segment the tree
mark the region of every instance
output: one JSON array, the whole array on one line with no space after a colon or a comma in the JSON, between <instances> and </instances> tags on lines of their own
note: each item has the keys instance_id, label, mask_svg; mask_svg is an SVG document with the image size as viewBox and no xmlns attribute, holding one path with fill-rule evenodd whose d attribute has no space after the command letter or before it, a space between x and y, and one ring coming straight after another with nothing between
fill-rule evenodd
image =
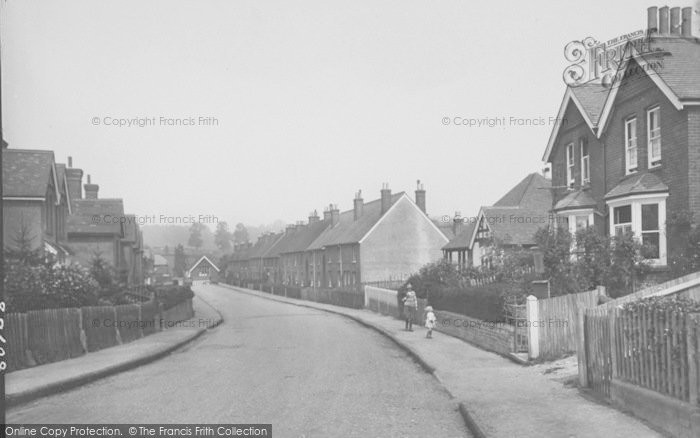
<instances>
[{"instance_id":1,"label":"tree","mask_svg":"<svg viewBox=\"0 0 700 438\"><path fill-rule=\"evenodd\" d=\"M190 234L188 242L188 246L193 247L198 249L202 247L203 243L202 232L203 234L204 225L198 222L192 224L190 228Z\"/></svg>"},{"instance_id":2,"label":"tree","mask_svg":"<svg viewBox=\"0 0 700 438\"><path fill-rule=\"evenodd\" d=\"M174 272L175 276L180 277L184 277L186 269L187 269L186 264L186 258L184 248L182 244L178 244L175 249L174 256Z\"/></svg>"},{"instance_id":3,"label":"tree","mask_svg":"<svg viewBox=\"0 0 700 438\"><path fill-rule=\"evenodd\" d=\"M5 248L5 256L9 259L18 261L23 264L34 266L41 264L44 260L42 256L41 248L32 249L33 243L38 234L32 233L31 228L26 222L23 214L21 214L19 228L15 233L12 239L14 245L9 247Z\"/></svg>"},{"instance_id":4,"label":"tree","mask_svg":"<svg viewBox=\"0 0 700 438\"><path fill-rule=\"evenodd\" d=\"M231 250L231 244L232 236L229 230L227 222L222 221L217 223L215 235L215 244L220 250L225 252Z\"/></svg>"},{"instance_id":5,"label":"tree","mask_svg":"<svg viewBox=\"0 0 700 438\"><path fill-rule=\"evenodd\" d=\"M233 233L233 239L236 244L241 244L249 242L249 234L247 229L243 223L238 223Z\"/></svg>"},{"instance_id":6,"label":"tree","mask_svg":"<svg viewBox=\"0 0 700 438\"><path fill-rule=\"evenodd\" d=\"M91 267L90 265L89 273L99 286L101 295L106 296L110 295L116 290L116 274L114 269L105 258L104 260L101 252L95 251L91 260Z\"/></svg>"}]
</instances>

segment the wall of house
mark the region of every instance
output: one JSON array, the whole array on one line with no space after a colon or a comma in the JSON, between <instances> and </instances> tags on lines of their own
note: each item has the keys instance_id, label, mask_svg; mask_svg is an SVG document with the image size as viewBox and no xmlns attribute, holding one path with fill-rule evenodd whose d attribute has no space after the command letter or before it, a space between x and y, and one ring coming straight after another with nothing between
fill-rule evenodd
<instances>
[{"instance_id":1,"label":"wall of house","mask_svg":"<svg viewBox=\"0 0 700 438\"><path fill-rule=\"evenodd\" d=\"M688 174L689 196L689 210L695 212L696 220L700 222L700 107L696 106L686 110L688 127Z\"/></svg>"},{"instance_id":2,"label":"wall of house","mask_svg":"<svg viewBox=\"0 0 700 438\"><path fill-rule=\"evenodd\" d=\"M3 200L3 236L5 246L14 248L23 223L27 229L29 237L33 237L32 244L33 249L39 248L42 244L43 228L43 223L42 212L43 202L33 201L19 201Z\"/></svg>"},{"instance_id":3,"label":"wall of house","mask_svg":"<svg viewBox=\"0 0 700 438\"><path fill-rule=\"evenodd\" d=\"M328 246L322 253L325 258L325 282L321 284L326 287L336 287L356 285L360 283L360 251L357 244L346 244L344 245L336 245Z\"/></svg>"},{"instance_id":4,"label":"wall of house","mask_svg":"<svg viewBox=\"0 0 700 438\"><path fill-rule=\"evenodd\" d=\"M391 278L405 277L418 271L425 264L439 260L442 255L441 247L447 243L447 239L411 201L404 197L395 204L360 245L361 282L379 281Z\"/></svg>"}]
</instances>

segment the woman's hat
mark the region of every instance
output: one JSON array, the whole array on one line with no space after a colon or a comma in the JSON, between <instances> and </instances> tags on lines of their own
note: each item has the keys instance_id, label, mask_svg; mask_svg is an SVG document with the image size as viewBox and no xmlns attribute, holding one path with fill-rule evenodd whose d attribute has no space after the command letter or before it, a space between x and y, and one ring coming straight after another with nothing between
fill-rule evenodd
<instances>
[{"instance_id":1,"label":"woman's hat","mask_svg":"<svg viewBox=\"0 0 700 438\"><path fill-rule=\"evenodd\" d=\"M433 311L433 310L432 306L426 306L425 309L425 311Z\"/></svg>"},{"instance_id":2,"label":"woman's hat","mask_svg":"<svg viewBox=\"0 0 700 438\"><path fill-rule=\"evenodd\" d=\"M413 290L411 283L408 283L406 287L407 292L408 291Z\"/></svg>"}]
</instances>

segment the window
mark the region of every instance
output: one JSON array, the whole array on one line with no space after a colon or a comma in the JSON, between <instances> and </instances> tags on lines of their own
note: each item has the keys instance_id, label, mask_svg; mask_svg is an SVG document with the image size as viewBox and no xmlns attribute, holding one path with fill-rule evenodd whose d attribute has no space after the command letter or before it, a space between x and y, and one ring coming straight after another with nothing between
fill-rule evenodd
<instances>
[{"instance_id":1,"label":"window","mask_svg":"<svg viewBox=\"0 0 700 438\"><path fill-rule=\"evenodd\" d=\"M588 142L586 138L582 138L580 141L581 159L581 184L584 185L590 182L590 163L588 146Z\"/></svg>"},{"instance_id":2,"label":"window","mask_svg":"<svg viewBox=\"0 0 700 438\"><path fill-rule=\"evenodd\" d=\"M611 208L610 227L610 235L618 235L629 231L645 246L642 255L654 265L666 265L667 258L666 249L666 195L657 195L638 195L633 197L609 201L608 204Z\"/></svg>"},{"instance_id":3,"label":"window","mask_svg":"<svg viewBox=\"0 0 700 438\"><path fill-rule=\"evenodd\" d=\"M648 162L649 168L655 167L661 165L661 147L660 124L660 111L659 107L651 108L647 113L647 128L648 150Z\"/></svg>"},{"instance_id":4,"label":"window","mask_svg":"<svg viewBox=\"0 0 700 438\"><path fill-rule=\"evenodd\" d=\"M631 205L625 205L627 206L616 207L613 209L614 221L614 234L618 236L623 235L628 232L632 231L632 212Z\"/></svg>"},{"instance_id":5,"label":"window","mask_svg":"<svg viewBox=\"0 0 700 438\"><path fill-rule=\"evenodd\" d=\"M659 214L659 208L658 204L642 204L641 209L641 220L642 242L650 252L646 254L648 258L658 259L660 255L659 253L660 239Z\"/></svg>"},{"instance_id":6,"label":"window","mask_svg":"<svg viewBox=\"0 0 700 438\"><path fill-rule=\"evenodd\" d=\"M625 121L625 152L626 174L628 174L636 172L638 167L637 160L637 145L636 122L636 118L632 118Z\"/></svg>"},{"instance_id":7,"label":"window","mask_svg":"<svg viewBox=\"0 0 700 438\"><path fill-rule=\"evenodd\" d=\"M566 153L567 165L567 184L568 188L573 189L575 184L574 167L574 145L575 144L571 143L567 145Z\"/></svg>"}]
</instances>

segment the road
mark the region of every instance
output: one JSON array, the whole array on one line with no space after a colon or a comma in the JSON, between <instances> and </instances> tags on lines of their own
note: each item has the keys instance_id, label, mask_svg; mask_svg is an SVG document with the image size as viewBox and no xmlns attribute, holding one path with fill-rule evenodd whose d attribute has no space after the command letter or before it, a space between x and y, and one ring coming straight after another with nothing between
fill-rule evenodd
<instances>
[{"instance_id":1,"label":"road","mask_svg":"<svg viewBox=\"0 0 700 438\"><path fill-rule=\"evenodd\" d=\"M212 285L197 286L195 291L223 314L225 323L174 353L150 364L93 383L62 394L48 397L8 410L7 421L12 423L272 423L275 437L463 437L469 435L453 401L445 391L406 354L385 337L341 316L306 308L271 301Z\"/></svg>"}]
</instances>

